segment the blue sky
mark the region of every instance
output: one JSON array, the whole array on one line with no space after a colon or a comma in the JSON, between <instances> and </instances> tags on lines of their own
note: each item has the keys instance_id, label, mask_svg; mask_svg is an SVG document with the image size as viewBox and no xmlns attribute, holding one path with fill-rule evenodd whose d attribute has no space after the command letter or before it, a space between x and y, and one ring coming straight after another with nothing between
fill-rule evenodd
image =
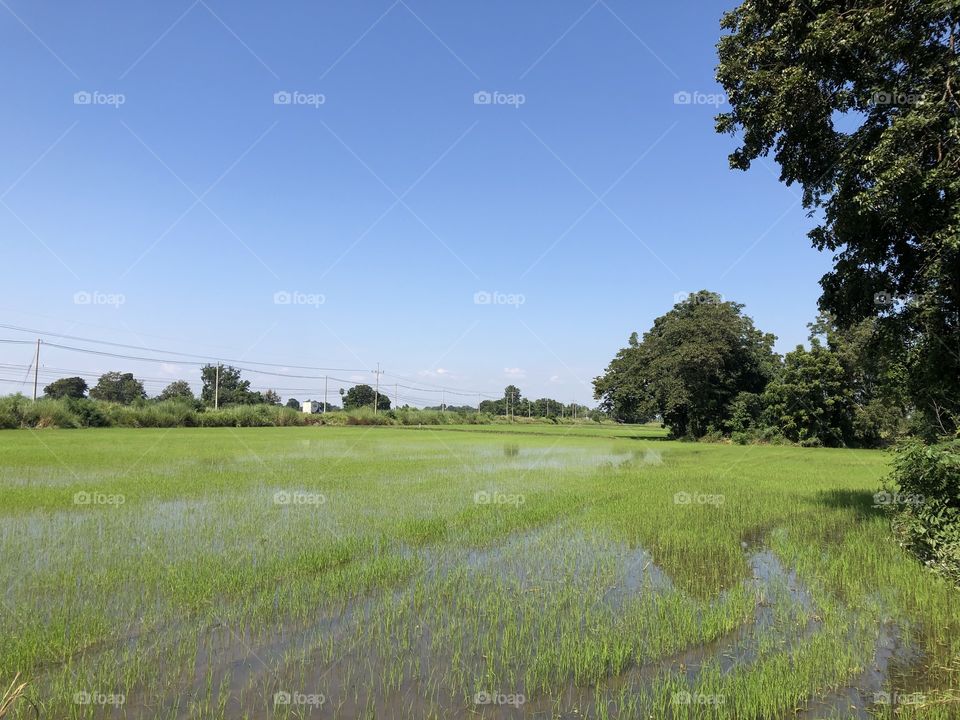
<instances>
[{"instance_id":1,"label":"blue sky","mask_svg":"<svg viewBox=\"0 0 960 720\"><path fill-rule=\"evenodd\" d=\"M728 169L727 155L736 141L712 130L721 90L713 79L722 2L639 4L613 0L550 3L397 1L261 3L217 0L83 4L4 0L0 7L0 51L5 62L0 207L4 278L0 307L5 324L208 357L339 368L338 378L365 380L380 361L388 387L397 377L494 394L510 381L531 395L588 401L590 384L633 330L643 331L673 304L675 294L707 287L743 304L761 329L777 334L780 352L803 341L830 258L811 249L798 190L781 185L771 159L744 173ZM189 364L136 362L44 348L43 371L133 369L158 390L166 378L197 378ZM29 345L0 346L5 378L20 378L31 357ZM257 376L253 384L309 391L323 382ZM2 338L31 339L34 333L0 330ZM407 391L410 401L434 399L429 393ZM677 93L692 93L692 103L677 102Z\"/></svg>"}]
</instances>

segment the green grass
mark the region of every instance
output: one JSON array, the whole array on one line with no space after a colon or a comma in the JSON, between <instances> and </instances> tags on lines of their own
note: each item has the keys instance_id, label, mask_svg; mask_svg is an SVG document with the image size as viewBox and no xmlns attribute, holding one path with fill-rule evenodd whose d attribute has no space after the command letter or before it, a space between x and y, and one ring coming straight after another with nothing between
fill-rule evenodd
<instances>
[{"instance_id":1,"label":"green grass","mask_svg":"<svg viewBox=\"0 0 960 720\"><path fill-rule=\"evenodd\" d=\"M904 554L891 539L888 518L872 506L889 458L882 452L667 442L657 426L519 424L494 426L28 430L0 433L0 588L0 685L8 686L18 671L42 717L220 718L381 717L439 718L543 716L719 718L850 717L854 710L878 717L953 718L960 714L960 593ZM22 699L10 712L15 719L35 716ZM480 692L515 705L476 704ZM882 693L917 703L882 704Z\"/></svg>"}]
</instances>

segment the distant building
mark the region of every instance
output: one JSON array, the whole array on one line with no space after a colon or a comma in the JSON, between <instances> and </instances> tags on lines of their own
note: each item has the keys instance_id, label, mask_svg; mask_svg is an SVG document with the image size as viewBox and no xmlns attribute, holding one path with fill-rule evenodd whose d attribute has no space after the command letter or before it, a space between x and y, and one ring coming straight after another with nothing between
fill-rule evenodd
<instances>
[{"instance_id":1,"label":"distant building","mask_svg":"<svg viewBox=\"0 0 960 720\"><path fill-rule=\"evenodd\" d=\"M312 414L320 413L322 409L322 403L315 401L309 400L302 403L302 412Z\"/></svg>"}]
</instances>

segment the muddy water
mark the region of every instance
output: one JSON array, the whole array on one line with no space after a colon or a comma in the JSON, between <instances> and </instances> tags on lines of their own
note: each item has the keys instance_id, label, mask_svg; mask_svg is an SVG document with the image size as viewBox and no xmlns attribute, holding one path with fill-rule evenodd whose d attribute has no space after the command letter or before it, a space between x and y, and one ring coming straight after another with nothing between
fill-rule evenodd
<instances>
[{"instance_id":1,"label":"muddy water","mask_svg":"<svg viewBox=\"0 0 960 720\"><path fill-rule=\"evenodd\" d=\"M741 626L715 641L628 668L594 688L570 684L552 697L530 696L511 706L509 693L523 693L522 675L499 682L490 678L474 637L463 642L475 673L477 691L507 695L497 703L477 704L473 695L450 694L446 670L452 665L450 651L433 643L436 631L428 622L387 627L379 620L400 605L411 603L413 584L345 602L342 606L320 608L308 622L289 623L277 617L274 632L253 632L242 626L210 625L198 633L190 627L168 628L168 646L180 632L194 637L198 650L190 674L159 703L130 691L124 711L126 718L196 717L190 701L226 695L226 716L254 720L288 716L274 707L274 692L323 693L324 704L292 708L289 717L337 717L564 718L596 717L598 703L618 718L616 700L626 691L643 710L653 684L675 675L693 687L709 667L725 675L750 666L771 653L790 653L823 627L813 596L802 580L762 543L765 532L747 533L744 551L751 573L744 583L756 601L753 615ZM677 592L672 581L647 550L576 531L562 522L512 536L489 548L405 548L405 554L423 559L426 570L418 580L431 586L458 571L496 574L511 591L541 591L567 574L610 577L596 603L614 613L644 595ZM801 718L839 717L867 718L881 692L904 692L917 686L914 677L920 662L903 629L889 622L879 629L873 661L848 687L812 700ZM505 466L583 468L630 463L656 464L664 458L641 451L600 454L574 449L560 453L506 444L488 451L490 466L502 471ZM158 529L187 533L206 517L209 508L188 508L175 502L164 504L153 520ZM125 643L149 646L155 639L132 636ZM386 677L384 668L402 668L396 677ZM333 647L332 662L317 649ZM376 646L394 648L384 654Z\"/></svg>"},{"instance_id":2,"label":"muddy water","mask_svg":"<svg viewBox=\"0 0 960 720\"><path fill-rule=\"evenodd\" d=\"M411 602L403 587L377 597L360 598L335 611L319 612L313 621L267 635L224 626L207 628L200 642L191 682L161 707L179 718L192 717L189 699L206 697L210 678L212 694L228 693L227 717L274 718L273 693L287 690L293 676L299 693L323 693L324 705L298 708L307 717L356 717L371 713L376 716L479 718L589 717L595 714L598 699L609 704L616 718L615 699L625 690L640 699L661 678L678 673L693 687L706 667L719 668L722 675L749 666L768 653L787 653L822 628L813 596L793 571L785 567L769 548L750 544L745 550L752 576L744 581L757 600L752 619L724 637L627 670L597 687L580 687L570 684L554 697L523 697L523 704L510 705L511 693L524 693L518 681L503 683L509 692L490 680L478 682L479 691L502 695L500 704L476 704L474 699L445 692L444 671L450 659L433 645L431 627L404 628L390 638L396 650L385 655L373 649L377 639L364 635L384 630L377 622L378 615L393 604ZM438 553L416 549L431 567L431 584L462 567L480 573L495 571L516 587L535 586L568 562L584 572L595 572L598 560L613 562L616 577L598 601L616 611L639 594L673 592L673 583L647 550L575 534L561 524L514 536L489 549ZM911 685L898 679L915 669L917 657L894 624L880 627L874 661L849 687L812 701L803 718L845 717L868 718L879 693ZM128 717L150 717L158 710L139 703L133 692L125 709ZM331 663L314 656L319 644L332 642L335 649ZM384 678L382 668L404 667L397 677ZM476 656L477 678L483 678L483 657ZM362 638L356 646L349 638ZM290 659L305 658L303 665Z\"/></svg>"}]
</instances>

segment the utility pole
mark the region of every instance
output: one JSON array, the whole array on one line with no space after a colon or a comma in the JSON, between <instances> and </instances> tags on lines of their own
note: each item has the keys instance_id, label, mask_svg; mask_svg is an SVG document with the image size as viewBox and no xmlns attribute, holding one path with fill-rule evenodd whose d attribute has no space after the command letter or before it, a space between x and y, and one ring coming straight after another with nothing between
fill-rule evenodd
<instances>
[{"instance_id":1,"label":"utility pole","mask_svg":"<svg viewBox=\"0 0 960 720\"><path fill-rule=\"evenodd\" d=\"M216 367L215 384L215 409L218 409L219 405L219 387L220 365L219 360Z\"/></svg>"},{"instance_id":2,"label":"utility pole","mask_svg":"<svg viewBox=\"0 0 960 720\"><path fill-rule=\"evenodd\" d=\"M481 393L478 392L478 404L477 413L479 416L481 401L482 403L481 397Z\"/></svg>"},{"instance_id":3,"label":"utility pole","mask_svg":"<svg viewBox=\"0 0 960 720\"><path fill-rule=\"evenodd\" d=\"M324 402L323 409L324 415L327 411L327 407L328 387L328 376L325 376Z\"/></svg>"},{"instance_id":4,"label":"utility pole","mask_svg":"<svg viewBox=\"0 0 960 720\"><path fill-rule=\"evenodd\" d=\"M532 408L530 399L528 397L528 419L532 418L531 412L532 414Z\"/></svg>"},{"instance_id":5,"label":"utility pole","mask_svg":"<svg viewBox=\"0 0 960 720\"><path fill-rule=\"evenodd\" d=\"M395 402L396 408L399 408L400 406L399 394L398 389L398 383L395 383Z\"/></svg>"},{"instance_id":6,"label":"utility pole","mask_svg":"<svg viewBox=\"0 0 960 720\"><path fill-rule=\"evenodd\" d=\"M36 401L37 399L38 374L39 364L40 348L41 340L38 338L37 340L35 361L34 362L34 369L33 400Z\"/></svg>"},{"instance_id":7,"label":"utility pole","mask_svg":"<svg viewBox=\"0 0 960 720\"><path fill-rule=\"evenodd\" d=\"M377 365L377 369L374 371L376 375L375 399L374 408L374 413L376 416L378 407L379 387L379 378L382 373L380 369L380 364L378 361Z\"/></svg>"},{"instance_id":8,"label":"utility pole","mask_svg":"<svg viewBox=\"0 0 960 720\"><path fill-rule=\"evenodd\" d=\"M441 412L445 412L445 389L442 389L441 392L442 393L441 400Z\"/></svg>"}]
</instances>

